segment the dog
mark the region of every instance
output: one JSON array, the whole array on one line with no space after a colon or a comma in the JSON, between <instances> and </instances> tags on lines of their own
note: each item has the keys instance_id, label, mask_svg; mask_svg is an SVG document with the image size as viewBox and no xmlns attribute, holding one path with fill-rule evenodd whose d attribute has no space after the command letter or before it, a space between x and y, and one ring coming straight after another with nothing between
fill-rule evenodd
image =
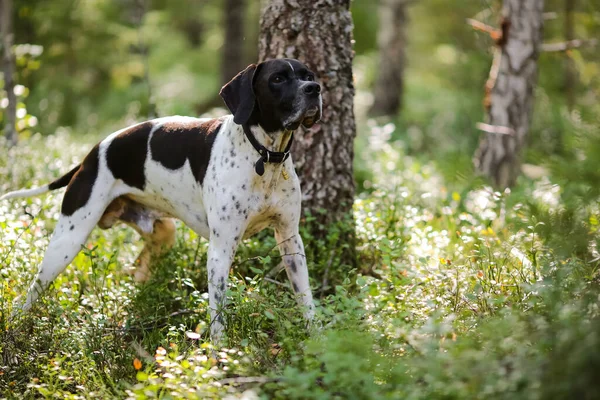
<instances>
[{"instance_id":1,"label":"dog","mask_svg":"<svg viewBox=\"0 0 600 400\"><path fill-rule=\"evenodd\" d=\"M17 299L17 310L28 310L41 294L78 254L96 224L104 230L121 221L134 228L145 240L145 245L136 263L135 279L140 282L148 278L150 261L172 247L175 242L175 218L182 221L199 235L209 240L207 269L212 341L219 342L224 334L222 312L230 267L240 241L268 227L273 229L289 280L306 319L310 321L315 313L303 243L298 231L301 212L300 186L290 154L294 131L302 125L309 129L320 120L322 112L321 86L315 81L315 74L299 61L292 59L276 59L250 65L221 88L220 95L232 114L221 118L205 119L177 116L160 118L136 124L113 133L94 147L78 166L46 186L7 193L0 200L37 195L66 186L59 218L38 272L23 301Z\"/></svg>"}]
</instances>

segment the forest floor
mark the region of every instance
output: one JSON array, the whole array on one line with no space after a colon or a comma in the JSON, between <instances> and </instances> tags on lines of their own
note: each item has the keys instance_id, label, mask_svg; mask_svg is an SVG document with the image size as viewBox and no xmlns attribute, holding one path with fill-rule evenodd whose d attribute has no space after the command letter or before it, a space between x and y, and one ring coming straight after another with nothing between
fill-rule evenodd
<instances>
[{"instance_id":1,"label":"forest floor","mask_svg":"<svg viewBox=\"0 0 600 400\"><path fill-rule=\"evenodd\" d=\"M354 206L358 268L352 268L339 262L340 249L348 245L343 233L348 226L328 227L329 236L319 240L303 229L311 278L318 305L315 325L308 331L292 297L284 274L266 276L280 262L269 231L245 241L236 255L228 289L227 327L228 347L213 349L209 343L205 264L207 243L180 223L176 247L156 265L150 282L138 286L126 272L143 245L134 231L123 227L94 231L85 248L29 314L10 319L13 300L25 292L40 263L58 214L61 192L0 204L0 398L225 398L341 399L592 398L598 395L599 348L597 231L598 219L589 217L589 208L572 209L561 203L560 187L546 178L535 181L522 179L514 193L498 193L478 182L448 184L435 164L404 154L402 143L395 141L393 124L363 126L357 143L357 168L363 178ZM83 157L95 139L77 137L64 133L48 137L35 136L0 156L0 192L49 182ZM309 216L301 222L304 228L316 222Z\"/></svg>"}]
</instances>

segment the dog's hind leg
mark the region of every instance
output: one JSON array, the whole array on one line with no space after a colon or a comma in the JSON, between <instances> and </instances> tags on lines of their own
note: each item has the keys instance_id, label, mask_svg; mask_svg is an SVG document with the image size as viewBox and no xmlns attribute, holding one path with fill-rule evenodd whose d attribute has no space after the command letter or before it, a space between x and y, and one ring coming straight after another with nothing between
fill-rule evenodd
<instances>
[{"instance_id":1,"label":"dog's hind leg","mask_svg":"<svg viewBox=\"0 0 600 400\"><path fill-rule=\"evenodd\" d=\"M26 311L32 306L39 296L70 263L80 251L94 227L102 216L107 206L112 200L111 193L115 180L107 170L99 171L99 157L97 148L86 157L80 169L73 177L65 193L63 200L60 216L37 274L27 293L25 301L21 308Z\"/></svg>"},{"instance_id":2,"label":"dog's hind leg","mask_svg":"<svg viewBox=\"0 0 600 400\"><path fill-rule=\"evenodd\" d=\"M134 278L136 282L145 282L150 276L150 267L151 261L164 254L174 246L176 238L176 226L173 219L169 218L159 218L154 221L152 233L148 234L143 232L138 228L136 229L142 236L145 242L144 247L136 261L136 268L134 274Z\"/></svg>"},{"instance_id":3,"label":"dog's hind leg","mask_svg":"<svg viewBox=\"0 0 600 400\"><path fill-rule=\"evenodd\" d=\"M107 229L113 226L118 221L123 222L136 230L144 240L144 246L135 263L135 268L129 269L126 272L134 276L135 282L145 282L150 276L150 265L152 260L164 254L174 246L176 237L176 226L174 220L162 213L147 207L126 196L122 196L113 200L106 209L98 224L101 229Z\"/></svg>"}]
</instances>

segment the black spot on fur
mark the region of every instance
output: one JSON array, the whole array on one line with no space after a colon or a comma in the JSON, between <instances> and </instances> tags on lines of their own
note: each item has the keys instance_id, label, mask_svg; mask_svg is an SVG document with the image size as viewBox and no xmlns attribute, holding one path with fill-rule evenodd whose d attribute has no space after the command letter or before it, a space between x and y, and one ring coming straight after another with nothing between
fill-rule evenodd
<instances>
[{"instance_id":1,"label":"black spot on fur","mask_svg":"<svg viewBox=\"0 0 600 400\"><path fill-rule=\"evenodd\" d=\"M71 225L70 227L70 231L73 231L74 229L74 225Z\"/></svg>"},{"instance_id":2,"label":"black spot on fur","mask_svg":"<svg viewBox=\"0 0 600 400\"><path fill-rule=\"evenodd\" d=\"M108 167L116 179L120 179L129 186L144 190L146 181L145 179L144 166L146 159L148 137L153 126L152 122L146 122L134 126L123 132L113 139L108 148L106 156Z\"/></svg>"},{"instance_id":3,"label":"black spot on fur","mask_svg":"<svg viewBox=\"0 0 600 400\"><path fill-rule=\"evenodd\" d=\"M297 293L299 289L298 288L297 284L294 282L293 283L293 290L296 294Z\"/></svg>"},{"instance_id":4,"label":"black spot on fur","mask_svg":"<svg viewBox=\"0 0 600 400\"><path fill-rule=\"evenodd\" d=\"M164 124L154 132L150 144L152 159L160 163L165 167L169 169L174 170L181 168L187 160L189 161L194 177L199 184L202 184L207 170L213 144L219 130L223 121L222 119L213 119L208 121L192 120L189 122L170 122Z\"/></svg>"},{"instance_id":5,"label":"black spot on fur","mask_svg":"<svg viewBox=\"0 0 600 400\"><path fill-rule=\"evenodd\" d=\"M68 186L64 196L61 209L61 213L66 216L70 216L76 211L86 205L91 195L94 184L98 175L99 161L99 146L97 144L85 158L78 171L75 173Z\"/></svg>"},{"instance_id":6,"label":"black spot on fur","mask_svg":"<svg viewBox=\"0 0 600 400\"><path fill-rule=\"evenodd\" d=\"M295 261L293 259L290 264L290 267L291 269L294 273L297 272L297 266Z\"/></svg>"}]
</instances>

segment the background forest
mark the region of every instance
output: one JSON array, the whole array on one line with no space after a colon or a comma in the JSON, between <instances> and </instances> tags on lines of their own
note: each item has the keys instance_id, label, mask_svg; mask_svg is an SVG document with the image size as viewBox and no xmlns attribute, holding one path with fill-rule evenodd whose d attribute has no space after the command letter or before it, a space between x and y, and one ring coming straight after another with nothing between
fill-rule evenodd
<instances>
[{"instance_id":1,"label":"background forest","mask_svg":"<svg viewBox=\"0 0 600 400\"><path fill-rule=\"evenodd\" d=\"M149 283L137 286L121 269L132 263L142 244L131 229L94 230L87 247L53 286L32 315L10 320L11 302L25 291L42 257L59 210L60 194L0 203L0 398L54 397L59 398L325 398L454 399L479 398L534 399L600 399L599 233L600 155L600 4L593 0L545 0L543 47L539 57L532 121L522 155L523 173L511 189L495 188L474 170L472 158L484 133L476 125L485 121L485 89L493 59L494 35L471 26L469 18L499 28L501 0L353 1L352 5L356 131L354 162L356 189L352 221L346 219L323 226L318 211L303 218L302 229L313 290L318 301L317 329L307 332L283 274L276 274L279 257L270 234L246 240L236 256L228 292L228 348L218 349L218 362L210 357L206 287L206 242L180 224L177 246L162 259ZM226 113L217 92L235 73L258 58L260 0L27 0L13 0L17 146L0 137L0 193L50 181L76 164L99 139L124 126L156 116L178 115L199 116ZM372 110L381 63L377 39L380 29L398 29L403 43L400 107L389 116ZM391 26L383 24L377 9L401 2L403 17ZM7 133L7 91L0 91L0 127ZM575 46L559 46L570 40L582 40ZM348 247L355 261L347 261Z\"/></svg>"}]
</instances>

